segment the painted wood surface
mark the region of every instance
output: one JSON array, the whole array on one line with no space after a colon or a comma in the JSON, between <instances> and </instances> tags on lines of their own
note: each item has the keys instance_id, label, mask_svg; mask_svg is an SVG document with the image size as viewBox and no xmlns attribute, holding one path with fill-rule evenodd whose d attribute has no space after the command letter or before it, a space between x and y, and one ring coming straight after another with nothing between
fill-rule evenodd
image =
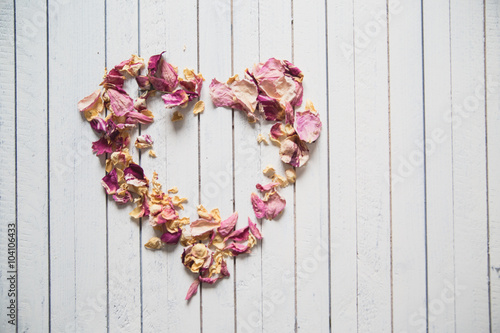
<instances>
[{"instance_id":1,"label":"painted wood surface","mask_svg":"<svg viewBox=\"0 0 500 333\"><path fill-rule=\"evenodd\" d=\"M0 163L1 265L0 332L401 332L495 332L500 330L500 208L499 191L500 37L498 1L362 0L303 1L299 0L259 1L228 0L206 1L23 1L1 0L0 5ZM223 219L238 210L238 226L246 225L248 217L257 222L264 237L251 254L227 261L231 276L212 286L205 285L188 303L183 299L194 276L180 264L181 245L150 252L142 245L156 233L145 218L138 222L129 217L130 206L120 207L106 197L99 180L105 175L104 160L94 157L89 146L97 138L75 107L78 101L98 86L104 71L136 52L146 59L164 50L164 58L182 71L186 66L202 73L206 80L200 99L207 104L203 114L192 115L193 102L182 112L184 120L171 122L173 110L165 109L161 100L151 100L148 107L155 113L155 122L134 132L152 135L157 159L131 146L131 153L150 177L155 170L165 190L177 185L180 197L188 197L183 214L196 219L196 207L219 208ZM268 181L261 171L271 164L281 176L289 166L281 164L275 144L256 143L259 132L267 136L271 122L249 123L240 111L214 107L207 91L212 78L223 80L271 57L290 60L304 71L304 100L312 100L324 124L320 139L311 146L311 160L297 171L297 183L280 190L288 205L276 221L256 220L249 200L256 184ZM9 300L15 300L17 315L14 325L8 323ZM14 268L9 268L9 243L14 244ZM15 242L9 242L9 224L15 225ZM11 274L15 275L15 295L9 296ZM138 94L134 82L124 87L133 95Z\"/></svg>"}]
</instances>

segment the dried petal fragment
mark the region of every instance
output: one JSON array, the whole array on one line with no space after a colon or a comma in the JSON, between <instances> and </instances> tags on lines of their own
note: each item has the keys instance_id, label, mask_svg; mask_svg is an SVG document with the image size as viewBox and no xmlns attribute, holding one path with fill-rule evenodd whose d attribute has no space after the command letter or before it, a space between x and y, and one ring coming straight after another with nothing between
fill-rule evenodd
<instances>
[{"instance_id":1,"label":"dried petal fragment","mask_svg":"<svg viewBox=\"0 0 500 333\"><path fill-rule=\"evenodd\" d=\"M138 136L135 142L135 147L139 149L142 149L151 148L153 144L153 141L150 135L146 134Z\"/></svg>"},{"instance_id":2,"label":"dried petal fragment","mask_svg":"<svg viewBox=\"0 0 500 333\"><path fill-rule=\"evenodd\" d=\"M154 150L149 150L149 153L148 153L150 157L156 158L157 156Z\"/></svg>"},{"instance_id":3,"label":"dried petal fragment","mask_svg":"<svg viewBox=\"0 0 500 333\"><path fill-rule=\"evenodd\" d=\"M162 242L160 238L156 237L152 237L152 238L148 240L148 241L144 246L149 249L153 250L157 250L161 249L162 245Z\"/></svg>"},{"instance_id":4,"label":"dried petal fragment","mask_svg":"<svg viewBox=\"0 0 500 333\"><path fill-rule=\"evenodd\" d=\"M116 169L113 169L113 170L103 177L101 183L104 188L105 188L106 192L108 195L113 194L115 194L119 187Z\"/></svg>"},{"instance_id":5,"label":"dried petal fragment","mask_svg":"<svg viewBox=\"0 0 500 333\"><path fill-rule=\"evenodd\" d=\"M178 193L178 188L175 186L167 190L168 193L172 193L174 194Z\"/></svg>"},{"instance_id":6,"label":"dried petal fragment","mask_svg":"<svg viewBox=\"0 0 500 333\"><path fill-rule=\"evenodd\" d=\"M270 220L275 218L277 216L282 212L286 205L286 200L277 192L275 192L268 196L266 203L266 218Z\"/></svg>"},{"instance_id":7,"label":"dried petal fragment","mask_svg":"<svg viewBox=\"0 0 500 333\"><path fill-rule=\"evenodd\" d=\"M259 133L257 137L257 141L259 144L263 142L267 145L268 143L267 139L260 133Z\"/></svg>"},{"instance_id":8,"label":"dried petal fragment","mask_svg":"<svg viewBox=\"0 0 500 333\"><path fill-rule=\"evenodd\" d=\"M162 95L162 98L165 104L166 108L172 108L177 106L181 106L188 102L189 98L187 94L184 90L180 89L179 89L175 91L175 92Z\"/></svg>"},{"instance_id":9,"label":"dried petal fragment","mask_svg":"<svg viewBox=\"0 0 500 333\"><path fill-rule=\"evenodd\" d=\"M287 178L278 174L276 174L272 177L272 181L276 183L279 183L280 187L284 187L288 186L288 183Z\"/></svg>"},{"instance_id":10,"label":"dried petal fragment","mask_svg":"<svg viewBox=\"0 0 500 333\"><path fill-rule=\"evenodd\" d=\"M202 102L201 100L195 103L193 110L193 114L197 115L203 112L205 108L205 104L203 100Z\"/></svg>"},{"instance_id":11,"label":"dried petal fragment","mask_svg":"<svg viewBox=\"0 0 500 333\"><path fill-rule=\"evenodd\" d=\"M249 228L252 234L258 239L262 239L262 236L259 230L258 229L256 224L251 221L250 217L249 216L248 221Z\"/></svg>"},{"instance_id":12,"label":"dried petal fragment","mask_svg":"<svg viewBox=\"0 0 500 333\"><path fill-rule=\"evenodd\" d=\"M188 201L188 199L186 198L181 198L178 196L174 196L172 199L172 201L173 205L180 208L181 209L183 209L183 207L182 203L184 203Z\"/></svg>"},{"instance_id":13,"label":"dried petal fragment","mask_svg":"<svg viewBox=\"0 0 500 333\"><path fill-rule=\"evenodd\" d=\"M272 177L275 175L275 170L273 166L271 165L267 165L263 170L263 174L267 177L271 178Z\"/></svg>"},{"instance_id":14,"label":"dried petal fragment","mask_svg":"<svg viewBox=\"0 0 500 333\"><path fill-rule=\"evenodd\" d=\"M290 168L285 171L285 174L288 182L291 184L295 183L296 179L296 174L295 170Z\"/></svg>"},{"instance_id":15,"label":"dried petal fragment","mask_svg":"<svg viewBox=\"0 0 500 333\"><path fill-rule=\"evenodd\" d=\"M299 167L303 165L308 161L309 157L309 150L305 143L296 135L286 138L282 143L280 151L280 156L282 161L295 167Z\"/></svg>"},{"instance_id":16,"label":"dried petal fragment","mask_svg":"<svg viewBox=\"0 0 500 333\"><path fill-rule=\"evenodd\" d=\"M276 182L272 182L270 183L265 185L257 184L256 187L258 189L262 192L267 192L273 189L279 185L280 184Z\"/></svg>"},{"instance_id":17,"label":"dried petal fragment","mask_svg":"<svg viewBox=\"0 0 500 333\"><path fill-rule=\"evenodd\" d=\"M116 88L118 89L108 89L106 93L107 97L109 97L110 103L110 109L114 114L114 115L118 117L125 116L130 112L134 110L134 105L132 99L124 90Z\"/></svg>"},{"instance_id":18,"label":"dried petal fragment","mask_svg":"<svg viewBox=\"0 0 500 333\"><path fill-rule=\"evenodd\" d=\"M126 73L133 77L137 76L138 73L143 66L144 68L144 59L139 57L136 55L132 55L130 59L123 61L114 68L123 74Z\"/></svg>"},{"instance_id":19,"label":"dried petal fragment","mask_svg":"<svg viewBox=\"0 0 500 333\"><path fill-rule=\"evenodd\" d=\"M184 116L179 111L175 111L172 116L171 121L174 122L179 121L184 119Z\"/></svg>"}]
</instances>

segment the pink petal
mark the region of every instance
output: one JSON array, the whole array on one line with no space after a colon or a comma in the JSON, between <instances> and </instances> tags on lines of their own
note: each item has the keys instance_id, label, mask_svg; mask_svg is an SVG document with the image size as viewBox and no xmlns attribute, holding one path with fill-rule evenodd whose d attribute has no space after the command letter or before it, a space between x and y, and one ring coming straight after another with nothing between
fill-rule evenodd
<instances>
[{"instance_id":1,"label":"pink petal","mask_svg":"<svg viewBox=\"0 0 500 333\"><path fill-rule=\"evenodd\" d=\"M274 139L279 140L279 138L285 134L284 129L282 123L278 122L271 127L270 134Z\"/></svg>"},{"instance_id":2,"label":"pink petal","mask_svg":"<svg viewBox=\"0 0 500 333\"><path fill-rule=\"evenodd\" d=\"M209 87L210 91L210 95L215 106L218 107L233 107L234 103L235 96L231 89L225 84L220 82L214 78Z\"/></svg>"},{"instance_id":3,"label":"pink petal","mask_svg":"<svg viewBox=\"0 0 500 333\"><path fill-rule=\"evenodd\" d=\"M162 98L167 108L171 108L182 105L189 101L189 98L185 91L181 89L179 89L175 91L175 92L162 95Z\"/></svg>"},{"instance_id":4,"label":"pink petal","mask_svg":"<svg viewBox=\"0 0 500 333\"><path fill-rule=\"evenodd\" d=\"M259 230L258 229L256 224L252 222L250 218L248 218L248 223L250 230L255 237L256 238L260 240L261 238L262 240L262 236Z\"/></svg>"},{"instance_id":5,"label":"pink petal","mask_svg":"<svg viewBox=\"0 0 500 333\"><path fill-rule=\"evenodd\" d=\"M102 185L105 189L107 194L115 194L117 189L119 188L119 184L118 183L116 169L113 169L113 170L103 177L101 183Z\"/></svg>"},{"instance_id":6,"label":"pink petal","mask_svg":"<svg viewBox=\"0 0 500 333\"><path fill-rule=\"evenodd\" d=\"M170 92L174 90L178 83L178 75L176 69L170 64L165 61L162 61L159 68L159 72L157 72L157 76L161 78L165 81L167 90L161 90Z\"/></svg>"},{"instance_id":7,"label":"pink petal","mask_svg":"<svg viewBox=\"0 0 500 333\"><path fill-rule=\"evenodd\" d=\"M148 71L150 75L154 75L156 73L159 64L162 59L162 54L166 52L164 51L160 53L161 54L151 56L148 63Z\"/></svg>"},{"instance_id":8,"label":"pink petal","mask_svg":"<svg viewBox=\"0 0 500 333\"><path fill-rule=\"evenodd\" d=\"M256 98L260 106L260 111L264 113L265 119L269 121L282 121L285 117L285 110L278 100L264 95L260 95Z\"/></svg>"},{"instance_id":9,"label":"pink petal","mask_svg":"<svg viewBox=\"0 0 500 333\"><path fill-rule=\"evenodd\" d=\"M234 243L232 243L227 246L223 249L229 250L232 252L233 256L236 256L243 253L251 253L250 248L248 244Z\"/></svg>"},{"instance_id":10,"label":"pink petal","mask_svg":"<svg viewBox=\"0 0 500 333\"><path fill-rule=\"evenodd\" d=\"M92 143L92 148L93 152L97 155L101 155L107 153L112 153L113 151L112 146L105 137L101 137L100 139Z\"/></svg>"},{"instance_id":11,"label":"pink petal","mask_svg":"<svg viewBox=\"0 0 500 333\"><path fill-rule=\"evenodd\" d=\"M110 100L110 108L113 113L118 117L126 115L130 112L134 110L133 101L130 97L126 92L122 90L112 89L108 89L107 94Z\"/></svg>"},{"instance_id":12,"label":"pink petal","mask_svg":"<svg viewBox=\"0 0 500 333\"><path fill-rule=\"evenodd\" d=\"M80 112L85 112L85 111L93 109L95 105L99 102L99 100L101 97L101 88L98 89L88 96L84 97L83 99L78 102L78 108Z\"/></svg>"},{"instance_id":13,"label":"pink petal","mask_svg":"<svg viewBox=\"0 0 500 333\"><path fill-rule=\"evenodd\" d=\"M275 192L269 196L267 201L265 202L266 204L266 218L270 220L274 218L280 214L282 212L286 205L286 200L280 196L279 192Z\"/></svg>"},{"instance_id":14,"label":"pink petal","mask_svg":"<svg viewBox=\"0 0 500 333\"><path fill-rule=\"evenodd\" d=\"M258 189L262 192L266 192L270 190L275 188L275 187L279 185L280 184L276 182L272 182L270 183L265 185L257 184L256 187Z\"/></svg>"},{"instance_id":15,"label":"pink petal","mask_svg":"<svg viewBox=\"0 0 500 333\"><path fill-rule=\"evenodd\" d=\"M228 235L224 240L224 241L231 240L238 242L244 241L248 240L249 232L249 226L246 226L246 227L235 230Z\"/></svg>"},{"instance_id":16,"label":"pink petal","mask_svg":"<svg viewBox=\"0 0 500 333\"><path fill-rule=\"evenodd\" d=\"M182 230L179 229L176 233L165 232L161 237L161 240L166 243L169 244L177 244L182 234Z\"/></svg>"},{"instance_id":17,"label":"pink petal","mask_svg":"<svg viewBox=\"0 0 500 333\"><path fill-rule=\"evenodd\" d=\"M220 223L215 221L211 221L203 219L198 219L200 220L193 221L190 226L191 226L191 234L194 238L195 237L202 235L216 229L220 226Z\"/></svg>"},{"instance_id":18,"label":"pink petal","mask_svg":"<svg viewBox=\"0 0 500 333\"><path fill-rule=\"evenodd\" d=\"M302 112L297 112L296 114L294 127L298 135L301 140L306 142L311 143L317 140L320 134L322 126L318 113L314 113L308 110Z\"/></svg>"},{"instance_id":19,"label":"pink petal","mask_svg":"<svg viewBox=\"0 0 500 333\"><path fill-rule=\"evenodd\" d=\"M227 219L221 222L221 225L218 230L219 234L223 237L227 236L232 230L235 226L237 222L238 218L238 214L239 213L235 212Z\"/></svg>"},{"instance_id":20,"label":"pink petal","mask_svg":"<svg viewBox=\"0 0 500 333\"><path fill-rule=\"evenodd\" d=\"M251 197L252 205L257 219L260 219L264 217L266 213L266 206L262 200L257 194L253 193L252 192Z\"/></svg>"},{"instance_id":21,"label":"pink petal","mask_svg":"<svg viewBox=\"0 0 500 333\"><path fill-rule=\"evenodd\" d=\"M197 278L191 285L188 290L185 300L189 300L191 297L197 293L198 287L200 283L200 282Z\"/></svg>"}]
</instances>

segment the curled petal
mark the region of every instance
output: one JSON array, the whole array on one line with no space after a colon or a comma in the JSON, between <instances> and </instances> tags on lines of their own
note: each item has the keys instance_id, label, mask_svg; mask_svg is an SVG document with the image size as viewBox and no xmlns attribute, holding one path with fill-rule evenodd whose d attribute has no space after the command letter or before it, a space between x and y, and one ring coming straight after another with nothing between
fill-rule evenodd
<instances>
[{"instance_id":1,"label":"curled petal","mask_svg":"<svg viewBox=\"0 0 500 333\"><path fill-rule=\"evenodd\" d=\"M116 89L108 89L107 94L109 98L110 102L110 108L113 113L118 117L126 115L134 109L133 101L130 97L125 91Z\"/></svg>"},{"instance_id":2,"label":"curled petal","mask_svg":"<svg viewBox=\"0 0 500 333\"><path fill-rule=\"evenodd\" d=\"M280 156L282 161L295 167L299 167L303 165L308 161L309 157L309 150L305 143L296 135L288 137L282 142L280 150Z\"/></svg>"},{"instance_id":3,"label":"curled petal","mask_svg":"<svg viewBox=\"0 0 500 333\"><path fill-rule=\"evenodd\" d=\"M161 237L161 240L166 243L169 244L177 244L182 234L182 230L179 229L176 233L165 232Z\"/></svg>"},{"instance_id":4,"label":"curled petal","mask_svg":"<svg viewBox=\"0 0 500 333\"><path fill-rule=\"evenodd\" d=\"M107 129L107 123L104 119L100 117L96 117L90 121L91 128L97 132L100 133L106 133Z\"/></svg>"},{"instance_id":5,"label":"curled petal","mask_svg":"<svg viewBox=\"0 0 500 333\"><path fill-rule=\"evenodd\" d=\"M148 62L148 72L150 75L154 75L156 73L159 64L162 59L162 55L166 52L164 51L159 54L151 56Z\"/></svg>"},{"instance_id":6,"label":"curled petal","mask_svg":"<svg viewBox=\"0 0 500 333\"><path fill-rule=\"evenodd\" d=\"M208 233L220 227L220 222L215 221L211 221L203 219L198 219L200 220L193 221L191 224L191 234L193 237L197 237Z\"/></svg>"},{"instance_id":7,"label":"curled petal","mask_svg":"<svg viewBox=\"0 0 500 333\"><path fill-rule=\"evenodd\" d=\"M167 108L171 108L182 105L188 102L189 98L185 91L181 89L179 89L175 91L175 92L162 95L162 98Z\"/></svg>"},{"instance_id":8,"label":"curled petal","mask_svg":"<svg viewBox=\"0 0 500 333\"><path fill-rule=\"evenodd\" d=\"M256 188L262 192L267 192L271 190L280 185L278 182L271 182L271 183L264 185L258 184L257 183Z\"/></svg>"},{"instance_id":9,"label":"curled petal","mask_svg":"<svg viewBox=\"0 0 500 333\"><path fill-rule=\"evenodd\" d=\"M301 140L306 142L311 143L317 140L320 134L322 126L319 116L320 115L307 110L303 112L297 112L295 119L294 127L300 139Z\"/></svg>"},{"instance_id":10,"label":"curled petal","mask_svg":"<svg viewBox=\"0 0 500 333\"><path fill-rule=\"evenodd\" d=\"M144 59L139 57L136 55L132 55L131 58L123 61L114 68L123 74L126 73L133 77L137 76L137 75L139 71L144 65Z\"/></svg>"},{"instance_id":11,"label":"curled petal","mask_svg":"<svg viewBox=\"0 0 500 333\"><path fill-rule=\"evenodd\" d=\"M103 177L101 183L102 185L105 189L107 194L115 194L119 187L116 169L113 169L113 170Z\"/></svg>"},{"instance_id":12,"label":"curled petal","mask_svg":"<svg viewBox=\"0 0 500 333\"><path fill-rule=\"evenodd\" d=\"M185 300L189 300L191 297L197 293L198 287L200 283L200 282L197 278L191 285L188 290L187 294L185 298Z\"/></svg>"},{"instance_id":13,"label":"curled petal","mask_svg":"<svg viewBox=\"0 0 500 333\"><path fill-rule=\"evenodd\" d=\"M223 237L227 236L232 230L235 226L237 222L238 218L238 214L239 213L235 212L227 219L221 222L221 224L218 230L219 234Z\"/></svg>"},{"instance_id":14,"label":"curled petal","mask_svg":"<svg viewBox=\"0 0 500 333\"><path fill-rule=\"evenodd\" d=\"M257 219L259 219L263 218L266 214L266 206L262 200L257 194L253 193L251 195L251 200L253 209L255 213Z\"/></svg>"},{"instance_id":15,"label":"curled petal","mask_svg":"<svg viewBox=\"0 0 500 333\"><path fill-rule=\"evenodd\" d=\"M137 164L133 163L130 163L129 167L127 167L124 171L124 177L127 183L127 184L132 185L138 187L147 185L147 181L146 181L142 167Z\"/></svg>"},{"instance_id":16,"label":"curled petal","mask_svg":"<svg viewBox=\"0 0 500 333\"><path fill-rule=\"evenodd\" d=\"M104 108L104 105L101 96L101 89L99 88L91 94L78 102L78 109L83 112L87 120L90 121L98 116L98 114L102 112Z\"/></svg>"},{"instance_id":17,"label":"curled petal","mask_svg":"<svg viewBox=\"0 0 500 333\"><path fill-rule=\"evenodd\" d=\"M97 155L101 155L107 153L112 153L113 151L112 145L111 145L105 137L101 137L100 139L92 143L92 148L93 152Z\"/></svg>"},{"instance_id":18,"label":"curled petal","mask_svg":"<svg viewBox=\"0 0 500 333\"><path fill-rule=\"evenodd\" d=\"M266 203L266 218L270 220L275 218L277 216L282 212L286 205L286 201L278 192L274 192L269 196L268 197L265 203Z\"/></svg>"},{"instance_id":19,"label":"curled petal","mask_svg":"<svg viewBox=\"0 0 500 333\"><path fill-rule=\"evenodd\" d=\"M248 218L248 224L251 232L258 240L262 239L262 236L259 230L258 229L256 224L252 222L250 218Z\"/></svg>"}]
</instances>

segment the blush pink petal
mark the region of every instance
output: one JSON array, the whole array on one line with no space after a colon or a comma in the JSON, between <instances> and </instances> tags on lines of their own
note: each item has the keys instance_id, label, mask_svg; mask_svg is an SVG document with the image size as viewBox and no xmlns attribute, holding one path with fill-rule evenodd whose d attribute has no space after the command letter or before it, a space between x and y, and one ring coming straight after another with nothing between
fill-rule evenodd
<instances>
[{"instance_id":1,"label":"blush pink petal","mask_svg":"<svg viewBox=\"0 0 500 333\"><path fill-rule=\"evenodd\" d=\"M148 62L148 71L150 75L154 75L156 73L159 64L162 59L162 55L166 52L164 51L160 53L161 54L151 56Z\"/></svg>"},{"instance_id":2,"label":"blush pink petal","mask_svg":"<svg viewBox=\"0 0 500 333\"><path fill-rule=\"evenodd\" d=\"M178 75L176 69L170 64L165 61L161 61L161 63L159 67L159 71L157 72L157 76L161 78L165 81L166 87L167 89L162 91L172 92L177 85L178 83Z\"/></svg>"},{"instance_id":3,"label":"blush pink petal","mask_svg":"<svg viewBox=\"0 0 500 333\"><path fill-rule=\"evenodd\" d=\"M108 89L107 94L110 100L110 108L113 113L118 117L127 115L130 112L134 110L133 100L126 92L121 89L120 90L114 89Z\"/></svg>"},{"instance_id":4,"label":"blush pink petal","mask_svg":"<svg viewBox=\"0 0 500 333\"><path fill-rule=\"evenodd\" d=\"M303 112L297 112L296 114L294 127L300 139L308 143L311 143L317 140L321 132L322 124L318 113L314 113L308 110Z\"/></svg>"},{"instance_id":5,"label":"blush pink petal","mask_svg":"<svg viewBox=\"0 0 500 333\"><path fill-rule=\"evenodd\" d=\"M246 227L235 230L228 235L224 240L225 242L228 240L232 240L238 242L244 241L248 240L249 232L249 226L246 226Z\"/></svg>"},{"instance_id":6,"label":"blush pink petal","mask_svg":"<svg viewBox=\"0 0 500 333\"><path fill-rule=\"evenodd\" d=\"M272 98L265 95L260 95L256 98L260 106L260 111L264 113L264 118L269 121L279 121L283 120L285 115L285 111L283 107L278 100Z\"/></svg>"},{"instance_id":7,"label":"blush pink petal","mask_svg":"<svg viewBox=\"0 0 500 333\"><path fill-rule=\"evenodd\" d=\"M286 205L286 200L283 198L281 196L278 192L275 192L269 196L267 201L265 202L266 204L266 218L269 219L273 219L277 216L282 212Z\"/></svg>"},{"instance_id":8,"label":"blush pink petal","mask_svg":"<svg viewBox=\"0 0 500 333\"><path fill-rule=\"evenodd\" d=\"M199 219L191 223L191 236L196 237L207 233L218 228L220 225L220 223L215 221L211 221L203 219Z\"/></svg>"},{"instance_id":9,"label":"blush pink petal","mask_svg":"<svg viewBox=\"0 0 500 333\"><path fill-rule=\"evenodd\" d=\"M185 298L185 300L188 300L197 293L198 287L200 283L200 282L197 278L190 286L188 290L187 294Z\"/></svg>"},{"instance_id":10,"label":"blush pink petal","mask_svg":"<svg viewBox=\"0 0 500 333\"><path fill-rule=\"evenodd\" d=\"M189 101L189 98L187 94L184 90L180 89L179 89L175 91L175 92L162 95L162 98L167 108L171 108L182 105Z\"/></svg>"},{"instance_id":11,"label":"blush pink petal","mask_svg":"<svg viewBox=\"0 0 500 333\"><path fill-rule=\"evenodd\" d=\"M78 108L80 112L84 112L92 109L96 106L99 101L101 97L101 90L100 88L98 89L88 96L84 97L83 99L78 102Z\"/></svg>"},{"instance_id":12,"label":"blush pink petal","mask_svg":"<svg viewBox=\"0 0 500 333\"><path fill-rule=\"evenodd\" d=\"M251 196L251 200L253 209L255 213L257 219L259 219L263 218L266 214L266 205L258 195L252 192Z\"/></svg>"},{"instance_id":13,"label":"blush pink petal","mask_svg":"<svg viewBox=\"0 0 500 333\"><path fill-rule=\"evenodd\" d=\"M262 192L266 192L271 190L272 189L273 189L279 185L280 184L276 182L272 182L266 185L256 184L256 188Z\"/></svg>"},{"instance_id":14,"label":"blush pink petal","mask_svg":"<svg viewBox=\"0 0 500 333\"><path fill-rule=\"evenodd\" d=\"M282 123L278 122L271 127L270 134L274 139L279 140L280 137L285 134Z\"/></svg>"},{"instance_id":15,"label":"blush pink petal","mask_svg":"<svg viewBox=\"0 0 500 333\"><path fill-rule=\"evenodd\" d=\"M233 107L236 98L234 94L230 88L225 84L215 79L214 78L209 86L210 91L210 95L215 106L220 107Z\"/></svg>"},{"instance_id":16,"label":"blush pink petal","mask_svg":"<svg viewBox=\"0 0 500 333\"><path fill-rule=\"evenodd\" d=\"M248 224L251 232L255 237L256 238L260 240L261 238L262 240L262 236L259 230L258 229L256 224L251 221L250 216L248 219Z\"/></svg>"},{"instance_id":17,"label":"blush pink petal","mask_svg":"<svg viewBox=\"0 0 500 333\"><path fill-rule=\"evenodd\" d=\"M236 256L243 253L250 253L250 246L247 244L236 243L232 243L225 247L225 250L228 250L232 252L233 256Z\"/></svg>"},{"instance_id":18,"label":"blush pink petal","mask_svg":"<svg viewBox=\"0 0 500 333\"><path fill-rule=\"evenodd\" d=\"M235 226L237 222L238 218L238 214L239 213L235 212L227 219L221 222L221 224L218 230L219 234L223 237L227 236L233 229Z\"/></svg>"}]
</instances>

